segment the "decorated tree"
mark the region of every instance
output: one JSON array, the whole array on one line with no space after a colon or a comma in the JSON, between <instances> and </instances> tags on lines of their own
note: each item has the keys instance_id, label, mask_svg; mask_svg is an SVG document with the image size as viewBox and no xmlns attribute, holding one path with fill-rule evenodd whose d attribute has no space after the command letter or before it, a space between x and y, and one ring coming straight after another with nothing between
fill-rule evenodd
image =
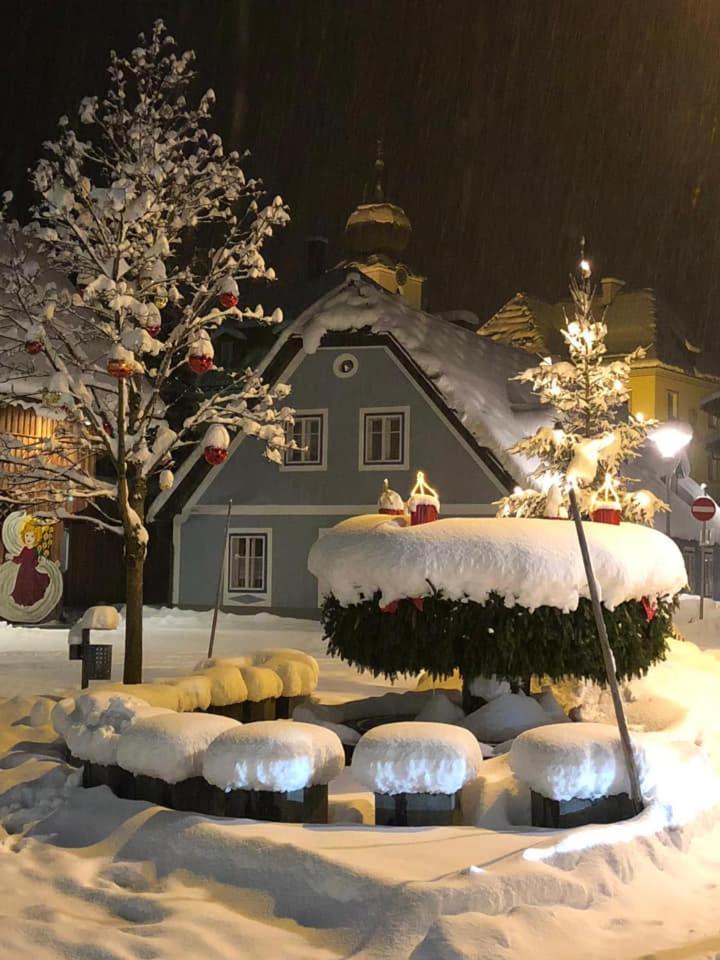
<instances>
[{"instance_id":1,"label":"decorated tree","mask_svg":"<svg viewBox=\"0 0 720 960\"><path fill-rule=\"evenodd\" d=\"M31 506L62 516L70 497L87 507L82 516L123 538L126 570L126 621L125 682L141 680L143 576L148 540L146 521L150 496L173 485L173 457L180 448L204 442L206 459L217 464L226 457L231 433L241 432L261 438L267 458L280 463L292 410L277 405L290 391L284 384L271 388L253 371L216 370L212 336L222 324L234 326L247 319L272 324L283 317L239 302L238 281L275 279L261 252L266 239L289 219L281 198L263 202L262 183L246 178L237 152L226 152L220 137L208 129L214 92L194 96L193 52L178 53L161 20L156 22L150 37L143 36L128 57L110 54L108 93L81 100L77 124L62 116L57 138L48 144L31 177L38 196L26 227L6 219L0 257L0 382L7 401L29 405L58 424L45 439L4 433L0 438L1 498L7 502Z\"/></svg>"},{"instance_id":2,"label":"decorated tree","mask_svg":"<svg viewBox=\"0 0 720 960\"><path fill-rule=\"evenodd\" d=\"M593 312L593 293L589 263L582 259L579 278L571 277L570 292L573 309L572 319L565 313L563 335L570 358L553 361L551 357L525 371L516 379L530 383L542 402L552 408L555 424L541 427L534 434L520 441L510 451L538 464L530 475L531 488L519 490L499 502L499 516L538 517L568 516L568 483L575 485L581 510L588 517L596 508L611 505L619 510L623 519L651 524L654 512L667 507L648 490L628 490L629 479L623 472L628 462L639 455L653 421L627 411L631 364L645 355L640 347L624 358L607 361L605 339L608 331L603 319L596 319Z\"/></svg>"}]
</instances>

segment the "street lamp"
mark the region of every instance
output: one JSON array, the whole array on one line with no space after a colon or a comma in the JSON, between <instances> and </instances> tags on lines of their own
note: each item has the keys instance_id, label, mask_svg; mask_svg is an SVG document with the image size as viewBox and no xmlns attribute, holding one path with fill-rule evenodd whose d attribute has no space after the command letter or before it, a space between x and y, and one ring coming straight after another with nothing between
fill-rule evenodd
<instances>
[{"instance_id":1,"label":"street lamp","mask_svg":"<svg viewBox=\"0 0 720 960\"><path fill-rule=\"evenodd\" d=\"M681 455L692 439L692 428L687 424L676 421L669 421L661 424L648 435L662 458L667 463L666 484L666 498L669 507L671 490L671 480L681 459ZM670 537L671 529L671 510L666 515L666 534Z\"/></svg>"}]
</instances>

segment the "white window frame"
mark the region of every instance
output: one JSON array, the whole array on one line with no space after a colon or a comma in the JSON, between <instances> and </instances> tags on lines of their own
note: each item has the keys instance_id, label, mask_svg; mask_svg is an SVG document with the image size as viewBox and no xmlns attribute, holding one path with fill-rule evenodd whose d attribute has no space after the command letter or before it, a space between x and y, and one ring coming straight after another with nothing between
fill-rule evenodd
<instances>
[{"instance_id":1,"label":"white window frame","mask_svg":"<svg viewBox=\"0 0 720 960\"><path fill-rule=\"evenodd\" d=\"M358 467L359 471L409 470L410 406L381 406L370 408L364 407L359 409L358 452ZM366 442L366 418L370 416L399 415L403 416L403 428L401 440L402 450L402 458L400 462L389 461L374 463L367 463L365 458Z\"/></svg>"},{"instance_id":2,"label":"white window frame","mask_svg":"<svg viewBox=\"0 0 720 960\"><path fill-rule=\"evenodd\" d=\"M686 547L682 549L683 559L685 566L689 589L693 591L697 589L699 592L699 582L696 586L697 571L696 556L696 552L694 547Z\"/></svg>"},{"instance_id":3,"label":"white window frame","mask_svg":"<svg viewBox=\"0 0 720 960\"><path fill-rule=\"evenodd\" d=\"M272 596L272 528L255 528L245 526L241 527L231 527L228 533L225 549L224 572L224 599L226 605L235 603L239 606L271 605ZM263 537L265 541L265 580L264 589L240 588L230 588L230 549L232 537Z\"/></svg>"},{"instance_id":4,"label":"white window frame","mask_svg":"<svg viewBox=\"0 0 720 960\"><path fill-rule=\"evenodd\" d=\"M318 408L314 409L299 409L295 411L295 418L298 419L304 417L315 417L321 420L320 438L321 448L321 461L318 463L287 463L283 457L283 463L279 466L280 471L298 472L296 471L311 472L323 471L327 470L328 432L328 408Z\"/></svg>"},{"instance_id":5,"label":"white window frame","mask_svg":"<svg viewBox=\"0 0 720 960\"><path fill-rule=\"evenodd\" d=\"M667 419L677 419L679 415L679 408L680 398L678 390L668 388L666 391L666 407ZM674 409L671 412L671 404Z\"/></svg>"}]
</instances>

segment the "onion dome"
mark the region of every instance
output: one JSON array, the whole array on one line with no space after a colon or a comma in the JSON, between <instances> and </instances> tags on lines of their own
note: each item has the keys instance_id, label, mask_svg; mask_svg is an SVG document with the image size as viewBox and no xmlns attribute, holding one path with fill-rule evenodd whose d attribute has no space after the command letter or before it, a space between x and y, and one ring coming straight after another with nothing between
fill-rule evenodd
<instances>
[{"instance_id":1,"label":"onion dome","mask_svg":"<svg viewBox=\"0 0 720 960\"><path fill-rule=\"evenodd\" d=\"M358 205L348 218L345 228L345 242L350 258L363 259L373 255L389 258L393 262L398 261L408 245L412 231L410 220L402 208L386 200L383 185L384 162L383 157L382 141L378 141L377 154L374 166L376 180L372 202L364 202Z\"/></svg>"}]
</instances>

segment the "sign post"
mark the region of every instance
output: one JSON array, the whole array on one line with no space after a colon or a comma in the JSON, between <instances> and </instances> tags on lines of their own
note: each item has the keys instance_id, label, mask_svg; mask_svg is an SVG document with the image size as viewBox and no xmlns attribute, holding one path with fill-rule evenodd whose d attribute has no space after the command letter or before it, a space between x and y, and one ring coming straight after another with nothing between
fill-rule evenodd
<instances>
[{"instance_id":1,"label":"sign post","mask_svg":"<svg viewBox=\"0 0 720 960\"><path fill-rule=\"evenodd\" d=\"M714 518L717 507L715 501L709 496L703 495L694 500L691 507L692 516L701 523L700 544L700 593L699 616L700 621L704 618L704 602L706 590L706 549L708 542L707 522Z\"/></svg>"}]
</instances>

